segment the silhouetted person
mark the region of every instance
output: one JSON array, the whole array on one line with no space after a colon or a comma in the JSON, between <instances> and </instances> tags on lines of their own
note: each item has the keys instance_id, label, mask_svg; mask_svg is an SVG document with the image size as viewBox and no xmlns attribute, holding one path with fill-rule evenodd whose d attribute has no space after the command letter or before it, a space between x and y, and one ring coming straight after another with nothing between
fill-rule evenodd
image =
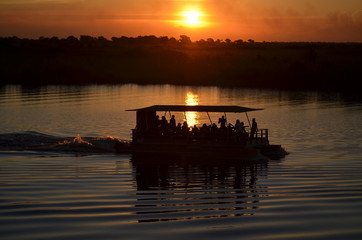
<instances>
[{"instance_id":1,"label":"silhouetted person","mask_svg":"<svg viewBox=\"0 0 362 240\"><path fill-rule=\"evenodd\" d=\"M160 127L162 135L163 134L165 134L168 123L165 117L166 116L162 116L162 118L160 122Z\"/></svg>"},{"instance_id":2,"label":"silhouetted person","mask_svg":"<svg viewBox=\"0 0 362 240\"><path fill-rule=\"evenodd\" d=\"M246 132L244 122L241 122L242 128L242 136L243 138L247 138L248 137L248 133Z\"/></svg>"},{"instance_id":3,"label":"silhouetted person","mask_svg":"<svg viewBox=\"0 0 362 240\"><path fill-rule=\"evenodd\" d=\"M219 119L218 123L220 123L220 128L222 129L226 128L226 122L227 122L224 116L224 115L220 118Z\"/></svg>"},{"instance_id":4,"label":"silhouetted person","mask_svg":"<svg viewBox=\"0 0 362 240\"><path fill-rule=\"evenodd\" d=\"M176 135L180 136L182 133L182 128L181 123L178 123L177 127L176 128Z\"/></svg>"},{"instance_id":5,"label":"silhouetted person","mask_svg":"<svg viewBox=\"0 0 362 240\"><path fill-rule=\"evenodd\" d=\"M213 122L211 129L211 134L212 136L216 136L218 132L218 128L216 124L214 123Z\"/></svg>"},{"instance_id":6,"label":"silhouetted person","mask_svg":"<svg viewBox=\"0 0 362 240\"><path fill-rule=\"evenodd\" d=\"M227 137L230 138L233 134L233 126L230 122L227 127Z\"/></svg>"},{"instance_id":7,"label":"silhouetted person","mask_svg":"<svg viewBox=\"0 0 362 240\"><path fill-rule=\"evenodd\" d=\"M241 120L237 119L235 124L236 140L239 142L242 136L243 132L244 126L240 121Z\"/></svg>"},{"instance_id":8,"label":"silhouetted person","mask_svg":"<svg viewBox=\"0 0 362 240\"><path fill-rule=\"evenodd\" d=\"M200 130L202 136L205 137L209 135L209 130L208 126L204 123Z\"/></svg>"},{"instance_id":9,"label":"silhouetted person","mask_svg":"<svg viewBox=\"0 0 362 240\"><path fill-rule=\"evenodd\" d=\"M199 134L199 130L195 124L194 127L193 126L191 133L192 131L193 136L198 136Z\"/></svg>"},{"instance_id":10,"label":"silhouetted person","mask_svg":"<svg viewBox=\"0 0 362 240\"><path fill-rule=\"evenodd\" d=\"M162 124L160 125L165 127L167 124L168 123L165 116L162 116L160 123Z\"/></svg>"},{"instance_id":11,"label":"silhouetted person","mask_svg":"<svg viewBox=\"0 0 362 240\"><path fill-rule=\"evenodd\" d=\"M185 120L182 126L182 135L184 136L188 136L189 132L189 128L187 123Z\"/></svg>"},{"instance_id":12,"label":"silhouetted person","mask_svg":"<svg viewBox=\"0 0 362 240\"><path fill-rule=\"evenodd\" d=\"M255 120L255 118L253 118L252 121L252 125L250 134L250 138L253 139L255 134L258 130L257 123Z\"/></svg>"},{"instance_id":13,"label":"silhouetted person","mask_svg":"<svg viewBox=\"0 0 362 240\"><path fill-rule=\"evenodd\" d=\"M156 115L156 119L155 122L157 127L159 128L161 125L161 120L160 120L158 115Z\"/></svg>"},{"instance_id":14,"label":"silhouetted person","mask_svg":"<svg viewBox=\"0 0 362 240\"><path fill-rule=\"evenodd\" d=\"M176 127L176 122L175 117L173 114L170 120L170 126L171 130L175 131Z\"/></svg>"}]
</instances>

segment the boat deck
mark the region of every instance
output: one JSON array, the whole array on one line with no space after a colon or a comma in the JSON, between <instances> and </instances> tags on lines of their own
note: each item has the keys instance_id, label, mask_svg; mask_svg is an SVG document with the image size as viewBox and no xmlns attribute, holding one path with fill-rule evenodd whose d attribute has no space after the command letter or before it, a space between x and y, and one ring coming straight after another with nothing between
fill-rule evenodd
<instances>
[{"instance_id":1,"label":"boat deck","mask_svg":"<svg viewBox=\"0 0 362 240\"><path fill-rule=\"evenodd\" d=\"M253 147L262 145L266 145L269 143L268 136L268 129L259 129L259 132L257 132L256 137L252 138L246 137L241 137L238 141L235 135L222 135L222 134L214 136L196 136L190 135L186 136L178 135L140 134L137 133L136 129L133 129L133 143L146 144L151 144L176 145L194 145L211 146L219 148L242 148Z\"/></svg>"}]
</instances>

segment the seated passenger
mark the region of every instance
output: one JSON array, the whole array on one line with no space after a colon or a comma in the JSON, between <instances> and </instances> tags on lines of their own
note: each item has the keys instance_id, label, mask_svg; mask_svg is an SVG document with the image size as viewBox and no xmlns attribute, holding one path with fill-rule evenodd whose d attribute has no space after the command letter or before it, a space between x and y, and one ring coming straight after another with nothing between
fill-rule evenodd
<instances>
[{"instance_id":1,"label":"seated passenger","mask_svg":"<svg viewBox=\"0 0 362 240\"><path fill-rule=\"evenodd\" d=\"M214 124L216 123L212 124L211 130L211 134L212 136L216 136L218 133L218 129L216 124Z\"/></svg>"},{"instance_id":2,"label":"seated passenger","mask_svg":"<svg viewBox=\"0 0 362 240\"><path fill-rule=\"evenodd\" d=\"M192 131L191 131L193 136L198 136L199 134L199 130L195 124L193 128L192 127Z\"/></svg>"},{"instance_id":3,"label":"seated passenger","mask_svg":"<svg viewBox=\"0 0 362 240\"><path fill-rule=\"evenodd\" d=\"M182 126L182 135L184 136L188 136L189 134L189 129L188 125L186 121L185 120Z\"/></svg>"},{"instance_id":4,"label":"seated passenger","mask_svg":"<svg viewBox=\"0 0 362 240\"><path fill-rule=\"evenodd\" d=\"M182 133L182 128L181 123L178 123L178 124L175 131L176 135L180 136Z\"/></svg>"},{"instance_id":5,"label":"seated passenger","mask_svg":"<svg viewBox=\"0 0 362 240\"><path fill-rule=\"evenodd\" d=\"M233 126L230 122L227 127L227 136L229 139L232 135L233 137L234 131Z\"/></svg>"},{"instance_id":6,"label":"seated passenger","mask_svg":"<svg viewBox=\"0 0 362 240\"><path fill-rule=\"evenodd\" d=\"M201 136L205 137L210 135L209 134L209 132L210 134L208 126L205 124L203 124L200 130Z\"/></svg>"}]
</instances>

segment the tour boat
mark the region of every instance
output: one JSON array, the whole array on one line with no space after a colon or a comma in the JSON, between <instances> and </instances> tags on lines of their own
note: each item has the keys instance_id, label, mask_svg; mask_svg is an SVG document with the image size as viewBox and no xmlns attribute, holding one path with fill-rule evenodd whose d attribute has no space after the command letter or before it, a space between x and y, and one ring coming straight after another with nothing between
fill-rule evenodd
<instances>
[{"instance_id":1,"label":"tour boat","mask_svg":"<svg viewBox=\"0 0 362 240\"><path fill-rule=\"evenodd\" d=\"M221 106L199 105L155 105L143 108L127 110L136 112L136 127L132 131L132 141L128 143L120 142L116 147L117 152L127 152L135 154L161 154L201 158L212 158L242 160L259 160L269 158L275 159L283 157L286 153L280 145L270 145L268 137L268 129L259 129L251 136L250 131L244 130L242 134L235 132L230 125L219 127L213 132L211 125L213 125L209 113L222 112L226 117L226 113L245 113L250 127L251 125L248 112L264 110L260 109L237 106ZM193 112L206 113L209 119L211 124L207 126L209 130L199 128L194 131L186 130L181 130L174 125L167 122L167 125L162 126L162 120L158 119L157 111L167 114L171 117L171 112L182 112L186 115L187 112Z\"/></svg>"}]
</instances>

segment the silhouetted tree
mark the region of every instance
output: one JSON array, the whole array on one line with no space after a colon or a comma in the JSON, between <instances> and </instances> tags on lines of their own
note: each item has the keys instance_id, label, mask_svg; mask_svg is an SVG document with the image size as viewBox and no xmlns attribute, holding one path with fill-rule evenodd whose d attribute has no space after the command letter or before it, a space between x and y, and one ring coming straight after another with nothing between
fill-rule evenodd
<instances>
[{"instance_id":1,"label":"silhouetted tree","mask_svg":"<svg viewBox=\"0 0 362 240\"><path fill-rule=\"evenodd\" d=\"M159 39L160 43L164 45L167 45L169 42L169 40L167 36L161 36Z\"/></svg>"},{"instance_id":2,"label":"silhouetted tree","mask_svg":"<svg viewBox=\"0 0 362 240\"><path fill-rule=\"evenodd\" d=\"M138 36L137 38L137 42L141 44L155 44L159 43L159 39L155 36L154 35L151 35L147 36Z\"/></svg>"},{"instance_id":3,"label":"silhouetted tree","mask_svg":"<svg viewBox=\"0 0 362 240\"><path fill-rule=\"evenodd\" d=\"M125 36L123 36L119 38L115 37L113 37L111 38L113 43L117 45L122 45L134 43L133 38L129 38Z\"/></svg>"},{"instance_id":4,"label":"silhouetted tree","mask_svg":"<svg viewBox=\"0 0 362 240\"><path fill-rule=\"evenodd\" d=\"M70 37L67 37L64 41L67 46L74 46L78 45L79 42L77 38L73 36L68 36Z\"/></svg>"},{"instance_id":5,"label":"silhouetted tree","mask_svg":"<svg viewBox=\"0 0 362 240\"><path fill-rule=\"evenodd\" d=\"M192 43L191 39L189 39L191 38L185 35L181 35L180 38L179 43L180 41L181 45L188 45Z\"/></svg>"},{"instance_id":6,"label":"silhouetted tree","mask_svg":"<svg viewBox=\"0 0 362 240\"><path fill-rule=\"evenodd\" d=\"M109 41L105 38L106 37L101 36L99 36L97 40L98 42L102 42L105 43Z\"/></svg>"},{"instance_id":7,"label":"silhouetted tree","mask_svg":"<svg viewBox=\"0 0 362 240\"><path fill-rule=\"evenodd\" d=\"M80 37L80 41L83 46L92 46L94 44L95 40L95 38L87 35L81 35Z\"/></svg>"},{"instance_id":8,"label":"silhouetted tree","mask_svg":"<svg viewBox=\"0 0 362 240\"><path fill-rule=\"evenodd\" d=\"M176 45L177 43L177 42L176 38L172 37L169 39L169 44L172 45Z\"/></svg>"},{"instance_id":9,"label":"silhouetted tree","mask_svg":"<svg viewBox=\"0 0 362 240\"><path fill-rule=\"evenodd\" d=\"M60 41L59 40L59 38L55 36L53 36L53 37L49 39L54 42Z\"/></svg>"},{"instance_id":10,"label":"silhouetted tree","mask_svg":"<svg viewBox=\"0 0 362 240\"><path fill-rule=\"evenodd\" d=\"M207 42L203 39L201 39L195 42L200 46L206 46L207 44Z\"/></svg>"},{"instance_id":11,"label":"silhouetted tree","mask_svg":"<svg viewBox=\"0 0 362 240\"><path fill-rule=\"evenodd\" d=\"M209 45L213 45L215 43L213 38L207 38L207 42Z\"/></svg>"},{"instance_id":12,"label":"silhouetted tree","mask_svg":"<svg viewBox=\"0 0 362 240\"><path fill-rule=\"evenodd\" d=\"M73 42L78 42L78 39L77 38L73 36L70 36L66 38L66 41Z\"/></svg>"}]
</instances>

